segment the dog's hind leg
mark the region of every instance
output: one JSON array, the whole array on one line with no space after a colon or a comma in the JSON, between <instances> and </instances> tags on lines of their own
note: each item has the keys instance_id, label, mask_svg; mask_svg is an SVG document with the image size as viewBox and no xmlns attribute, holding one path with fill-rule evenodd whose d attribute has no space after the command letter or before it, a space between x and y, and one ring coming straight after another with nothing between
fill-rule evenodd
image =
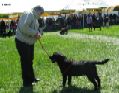
<instances>
[{"instance_id":1,"label":"dog's hind leg","mask_svg":"<svg viewBox=\"0 0 119 93\"><path fill-rule=\"evenodd\" d=\"M95 80L96 80L98 84L98 88L102 87L101 86L100 81L100 79L98 75L96 77L95 75Z\"/></svg>"},{"instance_id":2,"label":"dog's hind leg","mask_svg":"<svg viewBox=\"0 0 119 93\"><path fill-rule=\"evenodd\" d=\"M70 76L68 76L68 86L71 86L71 81L72 77Z\"/></svg>"},{"instance_id":3,"label":"dog's hind leg","mask_svg":"<svg viewBox=\"0 0 119 93\"><path fill-rule=\"evenodd\" d=\"M89 80L93 83L94 87L94 90L97 90L98 89L98 85L94 77L95 76L87 76Z\"/></svg>"},{"instance_id":4,"label":"dog's hind leg","mask_svg":"<svg viewBox=\"0 0 119 93\"><path fill-rule=\"evenodd\" d=\"M63 82L62 83L64 88L67 80L67 76L65 75L63 75Z\"/></svg>"}]
</instances>

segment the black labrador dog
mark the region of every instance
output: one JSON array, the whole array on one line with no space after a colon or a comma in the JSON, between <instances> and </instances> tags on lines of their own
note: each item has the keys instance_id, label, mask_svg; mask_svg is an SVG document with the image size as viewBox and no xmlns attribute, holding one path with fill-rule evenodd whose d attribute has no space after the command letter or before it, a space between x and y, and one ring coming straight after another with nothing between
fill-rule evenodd
<instances>
[{"instance_id":1,"label":"black labrador dog","mask_svg":"<svg viewBox=\"0 0 119 93\"><path fill-rule=\"evenodd\" d=\"M92 82L94 86L94 90L96 90L100 89L101 85L100 83L100 79L98 75L96 65L102 65L108 62L109 60L110 59L105 59L101 61L92 61L86 60L88 61L84 60L80 61L76 62L77 61L66 59L68 58L60 53L56 52L54 52L52 56L48 57L51 59L52 63L55 63L55 61L58 65L62 74L63 78L63 82L62 83L64 88L68 77L68 86L71 86L71 80L72 76L87 76L88 79Z\"/></svg>"},{"instance_id":2,"label":"black labrador dog","mask_svg":"<svg viewBox=\"0 0 119 93\"><path fill-rule=\"evenodd\" d=\"M67 35L68 33L68 28L67 27L63 27L62 29L61 27L60 35L65 35L63 34Z\"/></svg>"}]
</instances>

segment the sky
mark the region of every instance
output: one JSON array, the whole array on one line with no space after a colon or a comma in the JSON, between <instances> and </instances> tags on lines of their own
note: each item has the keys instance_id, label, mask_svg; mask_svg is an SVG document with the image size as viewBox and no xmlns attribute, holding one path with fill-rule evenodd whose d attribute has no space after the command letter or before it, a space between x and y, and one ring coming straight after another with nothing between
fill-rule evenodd
<instances>
[{"instance_id":1,"label":"sky","mask_svg":"<svg viewBox=\"0 0 119 93\"><path fill-rule=\"evenodd\" d=\"M64 9L75 9L80 10L85 7L93 7L102 6L106 6L119 5L119 0L0 0L0 14L3 13L8 13L17 12L30 11L32 8L33 7L37 5L41 5L44 9L46 11L52 11ZM6 4L8 5L5 5Z\"/></svg>"}]
</instances>

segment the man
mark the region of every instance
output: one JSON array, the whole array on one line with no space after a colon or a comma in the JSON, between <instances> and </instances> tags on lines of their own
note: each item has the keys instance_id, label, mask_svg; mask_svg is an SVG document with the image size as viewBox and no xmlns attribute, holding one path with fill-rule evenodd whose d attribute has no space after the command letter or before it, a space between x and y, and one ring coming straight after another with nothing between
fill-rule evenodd
<instances>
[{"instance_id":1,"label":"man","mask_svg":"<svg viewBox=\"0 0 119 93\"><path fill-rule=\"evenodd\" d=\"M16 43L16 47L20 56L21 65L22 73L23 86L25 87L29 87L33 85L34 82L38 82L39 80L40 79L36 79L34 74L33 67L34 51L34 45L36 41L37 40L41 38L41 34L39 30L39 28L38 19L40 18L39 14L40 16L44 11L44 10L41 6L37 6L33 8L31 12L24 12L22 16L20 18L17 26L16 35L15 41Z\"/></svg>"}]
</instances>

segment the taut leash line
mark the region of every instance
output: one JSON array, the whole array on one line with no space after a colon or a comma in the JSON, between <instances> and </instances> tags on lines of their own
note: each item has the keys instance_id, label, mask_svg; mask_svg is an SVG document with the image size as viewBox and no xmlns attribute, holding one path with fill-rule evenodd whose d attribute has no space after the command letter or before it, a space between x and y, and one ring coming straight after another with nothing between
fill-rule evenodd
<instances>
[{"instance_id":1,"label":"taut leash line","mask_svg":"<svg viewBox=\"0 0 119 93\"><path fill-rule=\"evenodd\" d=\"M49 57L49 54L48 53L41 42L39 38L39 42L43 50L44 50L48 57Z\"/></svg>"}]
</instances>

